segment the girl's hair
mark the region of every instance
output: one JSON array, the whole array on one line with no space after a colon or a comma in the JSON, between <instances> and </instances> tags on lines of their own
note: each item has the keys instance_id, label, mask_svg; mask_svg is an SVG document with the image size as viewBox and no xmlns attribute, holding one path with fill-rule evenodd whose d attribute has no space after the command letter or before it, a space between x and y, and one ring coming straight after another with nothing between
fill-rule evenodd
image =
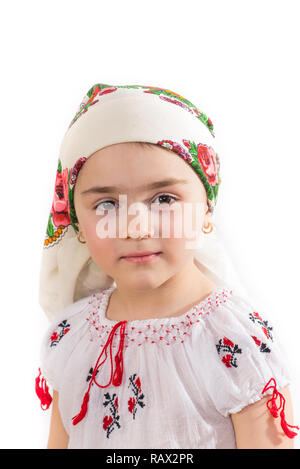
<instances>
[{"instance_id":1,"label":"girl's hair","mask_svg":"<svg viewBox=\"0 0 300 469\"><path fill-rule=\"evenodd\" d=\"M135 144L138 145L142 146L140 147L148 148L152 148L153 146L157 147L162 148L161 145L153 143L141 141L138 141L134 142L130 142ZM163 149L168 151L174 153L173 151L167 148L163 147Z\"/></svg>"}]
</instances>

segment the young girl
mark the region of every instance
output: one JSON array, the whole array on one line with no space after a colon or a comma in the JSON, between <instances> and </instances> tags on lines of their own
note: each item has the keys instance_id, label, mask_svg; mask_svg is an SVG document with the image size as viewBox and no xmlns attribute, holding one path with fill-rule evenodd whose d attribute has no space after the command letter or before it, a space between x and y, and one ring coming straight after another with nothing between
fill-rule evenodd
<instances>
[{"instance_id":1,"label":"young girl","mask_svg":"<svg viewBox=\"0 0 300 469\"><path fill-rule=\"evenodd\" d=\"M116 86L96 84L88 91L65 135L60 149L53 202L48 222L42 260L40 284L40 304L52 322L42 342L39 372L36 381L36 392L45 411L53 404L48 448L292 448L297 426L293 426L292 405L288 386L291 381L276 333L265 313L256 310L239 283L218 237L212 219L220 183L220 161L216 148L212 121L188 100L170 90L148 86Z\"/></svg>"}]
</instances>

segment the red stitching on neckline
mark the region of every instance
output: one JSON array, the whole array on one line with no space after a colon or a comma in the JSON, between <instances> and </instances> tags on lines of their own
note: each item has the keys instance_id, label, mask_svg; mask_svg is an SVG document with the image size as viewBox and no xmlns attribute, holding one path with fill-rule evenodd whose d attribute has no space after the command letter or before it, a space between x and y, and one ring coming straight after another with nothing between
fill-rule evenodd
<instances>
[{"instance_id":1,"label":"red stitching on neckline","mask_svg":"<svg viewBox=\"0 0 300 469\"><path fill-rule=\"evenodd\" d=\"M154 318L147 320L137 321L137 327L131 325L133 321L127 322L125 337L126 347L129 343L134 345L138 342L132 339L132 337L139 339L139 345L146 343L150 344L155 343L170 345L166 340L170 340L170 332L174 333L172 344L181 342L175 338L181 339L182 344L185 338L191 334L191 329L195 324L200 322L200 316L206 316L210 313L213 302L217 308L223 303L226 303L228 297L234 293L226 287L220 287L209 295L208 297L192 307L188 312L178 317L178 322L176 317L166 318ZM102 323L107 306L110 287L96 294L92 295L93 299L88 303L92 306L89 315L86 319L89 323L90 341L99 340L104 343L113 326L117 324L117 320L110 323ZM193 321L189 321L191 313L194 316ZM158 319L164 322L157 323ZM172 324L168 323L172 319ZM147 339L156 339L151 341Z\"/></svg>"}]
</instances>

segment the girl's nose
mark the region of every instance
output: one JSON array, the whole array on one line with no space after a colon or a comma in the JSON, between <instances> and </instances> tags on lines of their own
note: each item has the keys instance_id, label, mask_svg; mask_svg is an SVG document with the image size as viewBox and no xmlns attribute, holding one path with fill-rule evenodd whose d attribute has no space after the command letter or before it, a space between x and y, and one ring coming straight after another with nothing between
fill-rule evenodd
<instances>
[{"instance_id":1,"label":"girl's nose","mask_svg":"<svg viewBox=\"0 0 300 469\"><path fill-rule=\"evenodd\" d=\"M127 226L127 236L136 239L140 239L144 238L153 237L155 232L154 224L153 223L153 219L151 219L150 212L146 209L144 209L136 215L132 216L128 215Z\"/></svg>"},{"instance_id":2,"label":"girl's nose","mask_svg":"<svg viewBox=\"0 0 300 469\"><path fill-rule=\"evenodd\" d=\"M129 224L127 232L127 237L133 238L136 239L150 238L154 236L154 228L150 226L149 227L145 229L145 227L141 227L141 229L136 230L135 228L131 228Z\"/></svg>"}]
</instances>

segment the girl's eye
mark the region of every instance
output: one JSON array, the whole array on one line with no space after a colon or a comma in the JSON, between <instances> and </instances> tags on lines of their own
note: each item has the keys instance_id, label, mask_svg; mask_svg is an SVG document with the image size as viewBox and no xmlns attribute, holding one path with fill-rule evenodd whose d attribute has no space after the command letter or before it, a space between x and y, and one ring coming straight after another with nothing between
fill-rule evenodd
<instances>
[{"instance_id":1,"label":"girl's eye","mask_svg":"<svg viewBox=\"0 0 300 469\"><path fill-rule=\"evenodd\" d=\"M168 201L168 200L173 199L174 201L179 200L175 197L167 194L162 194L158 196L153 200L159 199L163 199L162 201L162 205L163 204L171 205L170 204Z\"/></svg>"},{"instance_id":2,"label":"girl's eye","mask_svg":"<svg viewBox=\"0 0 300 469\"><path fill-rule=\"evenodd\" d=\"M112 200L106 200L108 201L103 201L98 203L94 208L95 211L100 205L101 207L101 204L112 204L116 203ZM103 207L102 208L103 210L107 210L107 208ZM109 208L108 210L110 210Z\"/></svg>"}]
</instances>

